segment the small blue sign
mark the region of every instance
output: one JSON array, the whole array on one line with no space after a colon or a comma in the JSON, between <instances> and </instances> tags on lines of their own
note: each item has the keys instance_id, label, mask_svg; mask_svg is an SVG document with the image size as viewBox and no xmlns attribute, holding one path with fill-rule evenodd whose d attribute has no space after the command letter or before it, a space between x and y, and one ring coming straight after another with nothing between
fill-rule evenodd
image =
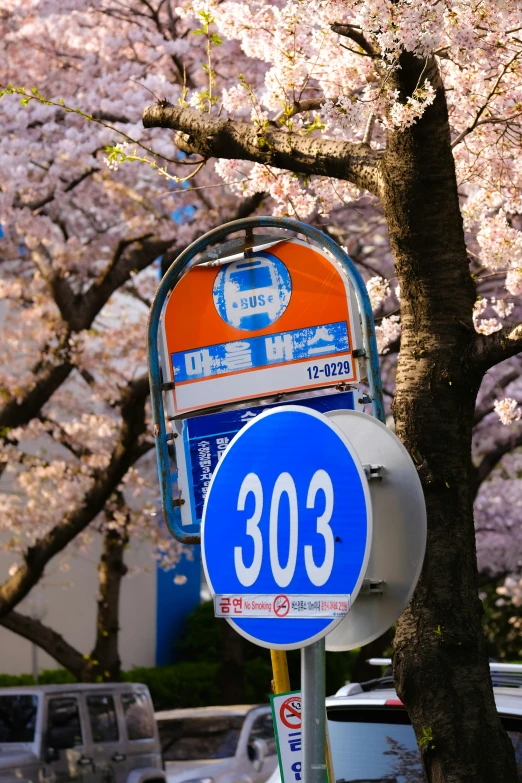
<instances>
[{"instance_id":1,"label":"small blue sign","mask_svg":"<svg viewBox=\"0 0 522 783\"><path fill-rule=\"evenodd\" d=\"M288 405L265 411L245 425L231 442L214 472L205 503L202 526L202 554L207 581L215 600L216 613L229 619L242 635L261 646L286 649L301 647L323 637L340 621L357 595L366 571L371 544L372 522L368 484L362 466L344 434L322 414L305 407Z\"/></svg>"},{"instance_id":2,"label":"small blue sign","mask_svg":"<svg viewBox=\"0 0 522 783\"><path fill-rule=\"evenodd\" d=\"M235 435L249 421L269 407L281 407L285 402L269 406L254 406L191 418L183 421L181 437L176 440L176 455L178 463L183 462L185 469L182 474L187 477L188 485L185 494L190 509L191 519L194 524L199 524L202 517L204 501L212 475L227 446ZM352 410L356 408L354 395L360 392L349 391L335 394L328 394L297 401L293 404L303 405L323 413L335 410Z\"/></svg>"},{"instance_id":3,"label":"small blue sign","mask_svg":"<svg viewBox=\"0 0 522 783\"><path fill-rule=\"evenodd\" d=\"M208 346L194 351L184 351L172 354L171 358L175 382L180 383L196 379L208 378L242 370L268 367L279 364L331 355L333 360L328 366L328 377L337 377L341 380L352 375L352 366L349 359L335 361L335 354L347 353L350 349L346 322L337 322L263 337L247 338L242 340Z\"/></svg>"},{"instance_id":4,"label":"small blue sign","mask_svg":"<svg viewBox=\"0 0 522 783\"><path fill-rule=\"evenodd\" d=\"M268 252L258 251L253 255L223 266L216 277L213 290L214 303L219 314L224 321L235 328L251 331L264 328L271 325L283 314L290 300L292 287L290 274L281 260Z\"/></svg>"}]
</instances>

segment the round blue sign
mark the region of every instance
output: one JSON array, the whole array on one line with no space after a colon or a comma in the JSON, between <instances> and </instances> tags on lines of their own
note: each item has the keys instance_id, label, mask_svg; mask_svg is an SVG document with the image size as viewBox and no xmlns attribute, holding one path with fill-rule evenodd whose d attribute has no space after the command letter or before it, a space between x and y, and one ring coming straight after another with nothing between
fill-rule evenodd
<instances>
[{"instance_id":1,"label":"round blue sign","mask_svg":"<svg viewBox=\"0 0 522 783\"><path fill-rule=\"evenodd\" d=\"M341 430L322 414L306 407L289 405L268 410L250 421L232 440L213 474L205 502L201 531L203 560L207 581L214 598L217 614L227 618L242 635L261 646L286 649L301 647L323 637L338 624L357 595L365 574L370 552L372 526L370 497L366 476L355 452Z\"/></svg>"},{"instance_id":2,"label":"round blue sign","mask_svg":"<svg viewBox=\"0 0 522 783\"><path fill-rule=\"evenodd\" d=\"M283 313L288 305L291 295L291 280L289 272L281 260L267 252L259 251L249 257L227 264L220 268L215 280L213 290L214 303L219 314L224 321L235 328L250 331L264 328L274 323Z\"/></svg>"}]
</instances>

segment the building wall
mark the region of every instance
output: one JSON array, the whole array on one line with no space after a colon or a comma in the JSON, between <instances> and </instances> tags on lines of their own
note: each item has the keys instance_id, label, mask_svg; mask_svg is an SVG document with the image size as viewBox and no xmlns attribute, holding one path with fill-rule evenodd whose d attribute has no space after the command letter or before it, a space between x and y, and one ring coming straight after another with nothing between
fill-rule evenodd
<instances>
[{"instance_id":1,"label":"building wall","mask_svg":"<svg viewBox=\"0 0 522 783\"><path fill-rule=\"evenodd\" d=\"M120 654L124 671L136 666L154 666L156 662L164 664L173 660L176 637L182 632L186 615L200 601L200 561L197 552L194 561L183 558L174 570L158 573L150 545L143 543L136 545L131 544L124 555L130 572L122 581L120 608ZM37 594L38 602L47 608L43 622L62 634L67 641L83 653L89 653L93 647L95 636L97 581L97 566L102 540L96 536L88 554L78 554L73 546L53 559L47 568L44 579L17 609L28 614ZM32 669L32 644L0 626L0 673L11 674L31 673ZM4 581L14 560L12 555L0 551L0 583ZM39 649L38 662L40 670L60 668L55 660Z\"/></svg>"}]
</instances>

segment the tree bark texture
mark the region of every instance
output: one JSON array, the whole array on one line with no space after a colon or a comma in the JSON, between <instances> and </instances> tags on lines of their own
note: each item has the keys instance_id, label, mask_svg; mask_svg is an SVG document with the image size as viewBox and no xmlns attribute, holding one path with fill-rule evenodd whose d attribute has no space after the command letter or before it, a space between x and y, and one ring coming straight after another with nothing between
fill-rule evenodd
<instances>
[{"instance_id":1,"label":"tree bark texture","mask_svg":"<svg viewBox=\"0 0 522 783\"><path fill-rule=\"evenodd\" d=\"M129 540L126 525L123 530L107 528L104 533L103 540L103 548L98 567L99 588L96 641L91 657L92 670L98 671L103 680L112 681L119 681L121 677L121 661L119 653L119 612L121 588L121 582L128 569L124 562L124 554ZM123 498L119 492L116 502L117 508L127 514L128 522L128 511L125 507ZM106 510L106 516L110 518L110 510Z\"/></svg>"},{"instance_id":2,"label":"tree bark texture","mask_svg":"<svg viewBox=\"0 0 522 783\"><path fill-rule=\"evenodd\" d=\"M402 333L393 411L397 433L418 463L428 511L428 541L423 573L412 601L398 622L395 640L394 674L398 692L407 707L417 738L433 737L420 745L428 783L498 783L518 780L511 744L497 717L481 625L481 607L478 595L471 481L471 440L476 396L482 374L472 359L475 336L471 315L476 296L467 258L444 93L435 61L426 64L404 54L393 85L405 96L411 95L423 71L437 89L436 101L416 124L401 132L389 133L387 147L381 166L381 199L387 220L397 276L400 285Z\"/></svg>"}]
</instances>

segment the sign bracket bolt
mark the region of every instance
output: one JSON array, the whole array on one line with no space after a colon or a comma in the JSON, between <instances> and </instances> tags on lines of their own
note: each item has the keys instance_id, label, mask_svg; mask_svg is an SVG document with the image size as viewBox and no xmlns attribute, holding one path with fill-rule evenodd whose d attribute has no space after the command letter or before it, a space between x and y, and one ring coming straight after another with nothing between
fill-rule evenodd
<instances>
[{"instance_id":1,"label":"sign bracket bolt","mask_svg":"<svg viewBox=\"0 0 522 783\"><path fill-rule=\"evenodd\" d=\"M365 473L368 480L372 480L376 479L382 481L383 475L384 466L380 465L364 464L363 467Z\"/></svg>"},{"instance_id":2,"label":"sign bracket bolt","mask_svg":"<svg viewBox=\"0 0 522 783\"><path fill-rule=\"evenodd\" d=\"M360 591L360 595L382 595L384 592L385 582L384 580L380 580L365 578L363 581Z\"/></svg>"}]
</instances>

